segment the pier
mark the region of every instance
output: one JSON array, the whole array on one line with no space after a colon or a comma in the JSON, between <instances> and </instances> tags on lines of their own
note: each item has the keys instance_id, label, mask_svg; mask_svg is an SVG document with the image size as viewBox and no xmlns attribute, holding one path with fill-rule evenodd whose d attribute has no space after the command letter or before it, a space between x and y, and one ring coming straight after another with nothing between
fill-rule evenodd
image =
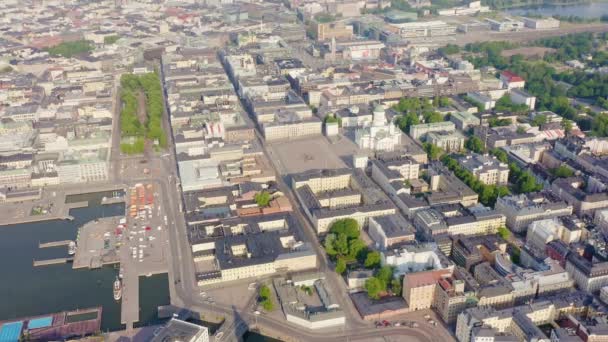
<instances>
[{"instance_id":1,"label":"pier","mask_svg":"<svg viewBox=\"0 0 608 342\"><path fill-rule=\"evenodd\" d=\"M39 260L35 260L33 261L33 265L34 267L51 265L60 264L64 264L69 262L73 262L74 258L55 258L57 259Z\"/></svg>"},{"instance_id":2,"label":"pier","mask_svg":"<svg viewBox=\"0 0 608 342\"><path fill-rule=\"evenodd\" d=\"M123 275L122 284L121 316L121 323L126 325L126 330L128 331L133 329L133 324L139 321L139 278L136 270L132 267L125 267L125 271Z\"/></svg>"},{"instance_id":3,"label":"pier","mask_svg":"<svg viewBox=\"0 0 608 342\"><path fill-rule=\"evenodd\" d=\"M39 243L39 248L47 248L65 246L69 245L69 243L73 241L69 240L63 240L61 241L56 241L43 243Z\"/></svg>"},{"instance_id":4,"label":"pier","mask_svg":"<svg viewBox=\"0 0 608 342\"><path fill-rule=\"evenodd\" d=\"M108 265L116 264L120 262L117 250L117 246L119 242L119 237L114 233L119 221L118 217L111 217L89 222L79 229L76 242L77 246L73 267L74 269L85 268L93 269Z\"/></svg>"}]
</instances>

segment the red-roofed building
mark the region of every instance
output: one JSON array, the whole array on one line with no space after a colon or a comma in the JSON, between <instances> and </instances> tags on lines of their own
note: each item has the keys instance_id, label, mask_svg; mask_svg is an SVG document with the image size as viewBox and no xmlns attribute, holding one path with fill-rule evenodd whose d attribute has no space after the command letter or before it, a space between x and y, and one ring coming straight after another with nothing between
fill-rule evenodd
<instances>
[{"instance_id":1,"label":"red-roofed building","mask_svg":"<svg viewBox=\"0 0 608 342\"><path fill-rule=\"evenodd\" d=\"M450 277L452 272L451 269L442 269L440 270L427 271L405 274L403 281L403 296L409 307L410 311L428 309L432 306L435 294L435 289L440 279Z\"/></svg>"},{"instance_id":2,"label":"red-roofed building","mask_svg":"<svg viewBox=\"0 0 608 342\"><path fill-rule=\"evenodd\" d=\"M506 70L501 73L500 78L501 81L503 85L503 88L509 89L509 90L517 88L524 88L525 84L525 80L523 78L516 74L508 70Z\"/></svg>"}]
</instances>

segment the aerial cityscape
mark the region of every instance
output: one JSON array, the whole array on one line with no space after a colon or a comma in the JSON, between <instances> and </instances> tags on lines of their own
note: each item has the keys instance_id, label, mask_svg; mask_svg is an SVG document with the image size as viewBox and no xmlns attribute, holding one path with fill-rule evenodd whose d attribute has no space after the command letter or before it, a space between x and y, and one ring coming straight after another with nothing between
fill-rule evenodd
<instances>
[{"instance_id":1,"label":"aerial cityscape","mask_svg":"<svg viewBox=\"0 0 608 342\"><path fill-rule=\"evenodd\" d=\"M571 0L0 0L0 263L4 275L0 284L0 342L42 341L273 342L281 341L460 342L608 342L608 2Z\"/></svg>"}]
</instances>

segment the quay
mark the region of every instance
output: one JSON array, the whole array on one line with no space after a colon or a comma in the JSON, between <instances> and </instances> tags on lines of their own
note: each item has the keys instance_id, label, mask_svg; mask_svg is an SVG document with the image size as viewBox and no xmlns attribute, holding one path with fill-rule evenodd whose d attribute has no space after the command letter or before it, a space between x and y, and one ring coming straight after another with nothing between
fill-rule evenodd
<instances>
[{"instance_id":1,"label":"quay","mask_svg":"<svg viewBox=\"0 0 608 342\"><path fill-rule=\"evenodd\" d=\"M100 183L98 184L87 185L86 191L80 186L64 186L60 188L56 188L50 187L43 190L40 198L35 200L16 203L5 203L0 208L0 226L39 222L53 220L71 220L75 219L69 213L72 209L88 207L89 205L88 201L83 201L71 203L65 203L68 196L111 191L116 192L122 192L125 188L125 184ZM102 201L103 205L115 204L124 202L125 197L109 197Z\"/></svg>"},{"instance_id":2,"label":"quay","mask_svg":"<svg viewBox=\"0 0 608 342\"><path fill-rule=\"evenodd\" d=\"M73 241L69 240L63 240L61 241L55 241L43 243L39 243L39 248L47 248L65 246L69 245L69 243Z\"/></svg>"},{"instance_id":3,"label":"quay","mask_svg":"<svg viewBox=\"0 0 608 342\"><path fill-rule=\"evenodd\" d=\"M74 258L58 258L54 259L40 260L35 260L33 261L33 265L34 267L51 265L60 264L64 264L69 262L73 262Z\"/></svg>"},{"instance_id":4,"label":"quay","mask_svg":"<svg viewBox=\"0 0 608 342\"><path fill-rule=\"evenodd\" d=\"M89 222L79 229L76 241L77 246L73 266L74 269L85 268L95 269L107 265L116 264L120 262L118 254L118 247L121 240L120 236L116 234L116 228L119 223L119 217L108 217Z\"/></svg>"}]
</instances>

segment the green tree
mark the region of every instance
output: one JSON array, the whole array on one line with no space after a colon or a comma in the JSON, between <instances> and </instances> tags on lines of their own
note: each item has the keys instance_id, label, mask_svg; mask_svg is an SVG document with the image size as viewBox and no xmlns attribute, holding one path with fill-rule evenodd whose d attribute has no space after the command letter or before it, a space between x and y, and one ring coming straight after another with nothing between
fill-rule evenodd
<instances>
[{"instance_id":1,"label":"green tree","mask_svg":"<svg viewBox=\"0 0 608 342\"><path fill-rule=\"evenodd\" d=\"M338 126L342 127L342 120L339 118L334 115L336 114L331 113L327 115L326 115L324 119L324 123L338 123Z\"/></svg>"},{"instance_id":2,"label":"green tree","mask_svg":"<svg viewBox=\"0 0 608 342\"><path fill-rule=\"evenodd\" d=\"M262 306L265 311L269 312L274 310L274 305L273 301L269 298L262 301Z\"/></svg>"},{"instance_id":3,"label":"green tree","mask_svg":"<svg viewBox=\"0 0 608 342\"><path fill-rule=\"evenodd\" d=\"M365 288L367 292L369 297L373 299L379 299L382 292L385 291L385 284L383 287L382 281L375 277L370 277L372 278L367 279L365 283Z\"/></svg>"},{"instance_id":4,"label":"green tree","mask_svg":"<svg viewBox=\"0 0 608 342\"><path fill-rule=\"evenodd\" d=\"M502 238L506 240L507 240L510 238L511 234L510 230L508 228L504 227L499 227L497 231L498 235Z\"/></svg>"},{"instance_id":5,"label":"green tree","mask_svg":"<svg viewBox=\"0 0 608 342\"><path fill-rule=\"evenodd\" d=\"M346 264L346 263L343 258L338 258L335 268L335 272L341 275L345 272L347 267Z\"/></svg>"},{"instance_id":6,"label":"green tree","mask_svg":"<svg viewBox=\"0 0 608 342\"><path fill-rule=\"evenodd\" d=\"M324 244L325 249L327 254L331 257L335 257L338 253L334 247L334 242L336 238L336 234L328 234L325 239Z\"/></svg>"},{"instance_id":7,"label":"green tree","mask_svg":"<svg viewBox=\"0 0 608 342\"><path fill-rule=\"evenodd\" d=\"M271 198L270 194L266 191L262 191L260 192L259 192L254 195L254 199L256 203L259 207L266 207L269 205Z\"/></svg>"},{"instance_id":8,"label":"green tree","mask_svg":"<svg viewBox=\"0 0 608 342\"><path fill-rule=\"evenodd\" d=\"M388 284L390 283L393 277L393 268L390 266L382 266L378 271L376 275L376 277L382 281L383 283Z\"/></svg>"},{"instance_id":9,"label":"green tree","mask_svg":"<svg viewBox=\"0 0 608 342\"><path fill-rule=\"evenodd\" d=\"M438 49L438 52L444 56L450 55L452 54L456 54L460 52L460 48L458 45L452 44L447 44L447 45L443 47Z\"/></svg>"},{"instance_id":10,"label":"green tree","mask_svg":"<svg viewBox=\"0 0 608 342\"><path fill-rule=\"evenodd\" d=\"M435 123L444 121L442 115L439 113L435 111L428 111L430 112L425 112L423 115L426 124L427 123Z\"/></svg>"},{"instance_id":11,"label":"green tree","mask_svg":"<svg viewBox=\"0 0 608 342\"><path fill-rule=\"evenodd\" d=\"M439 96L439 107L446 107L450 105L451 103L450 99L449 98L445 96L441 96L440 98Z\"/></svg>"},{"instance_id":12,"label":"green tree","mask_svg":"<svg viewBox=\"0 0 608 342\"><path fill-rule=\"evenodd\" d=\"M358 222L354 219L350 218L342 219L333 222L330 228L330 232L335 234L342 235L346 235L347 238L352 239L357 239L360 235L360 231Z\"/></svg>"},{"instance_id":13,"label":"green tree","mask_svg":"<svg viewBox=\"0 0 608 342\"><path fill-rule=\"evenodd\" d=\"M259 296L262 300L270 298L271 292L269 287L265 285L264 285L260 287L259 292Z\"/></svg>"},{"instance_id":14,"label":"green tree","mask_svg":"<svg viewBox=\"0 0 608 342\"><path fill-rule=\"evenodd\" d=\"M381 258L380 253L376 251L372 251L367 254L364 264L365 267L371 269L376 268L380 266Z\"/></svg>"},{"instance_id":15,"label":"green tree","mask_svg":"<svg viewBox=\"0 0 608 342\"><path fill-rule=\"evenodd\" d=\"M490 151L490 153L493 155L500 161L504 163L508 163L508 157L507 153L503 150L499 148L495 148Z\"/></svg>"},{"instance_id":16,"label":"green tree","mask_svg":"<svg viewBox=\"0 0 608 342\"><path fill-rule=\"evenodd\" d=\"M62 56L68 58L70 58L76 55L87 53L93 50L94 48L90 41L86 40L77 40L79 41L64 42L46 49L49 54L53 56Z\"/></svg>"},{"instance_id":17,"label":"green tree","mask_svg":"<svg viewBox=\"0 0 608 342\"><path fill-rule=\"evenodd\" d=\"M360 239L351 239L349 242L349 248L348 255L350 259L358 259L364 254L366 255L367 253L363 253L367 251L367 247L364 241Z\"/></svg>"},{"instance_id":18,"label":"green tree","mask_svg":"<svg viewBox=\"0 0 608 342\"><path fill-rule=\"evenodd\" d=\"M560 165L560 166L552 170L552 172L555 177L562 178L572 177L574 175L574 171L568 167L564 165Z\"/></svg>"},{"instance_id":19,"label":"green tree","mask_svg":"<svg viewBox=\"0 0 608 342\"><path fill-rule=\"evenodd\" d=\"M401 296L402 294L402 280L400 279L392 279L391 284L391 289L392 293L396 296Z\"/></svg>"},{"instance_id":20,"label":"green tree","mask_svg":"<svg viewBox=\"0 0 608 342\"><path fill-rule=\"evenodd\" d=\"M573 127L573 123L572 121L567 119L563 119L561 123L561 125L564 130L566 134L568 134L572 131Z\"/></svg>"},{"instance_id":21,"label":"green tree","mask_svg":"<svg viewBox=\"0 0 608 342\"><path fill-rule=\"evenodd\" d=\"M348 246L348 238L346 235L342 234L338 234L336 239L334 242L334 247L337 253L337 254L342 256L347 255L349 250Z\"/></svg>"},{"instance_id":22,"label":"green tree","mask_svg":"<svg viewBox=\"0 0 608 342\"><path fill-rule=\"evenodd\" d=\"M476 136L473 136L467 140L465 144L465 147L471 151L478 153L481 153L485 151L484 143L480 138Z\"/></svg>"},{"instance_id":23,"label":"green tree","mask_svg":"<svg viewBox=\"0 0 608 342\"><path fill-rule=\"evenodd\" d=\"M420 123L420 121L417 114L412 112L405 115L398 116L395 122L398 127L405 133L409 133L410 126L412 125L416 125Z\"/></svg>"},{"instance_id":24,"label":"green tree","mask_svg":"<svg viewBox=\"0 0 608 342\"><path fill-rule=\"evenodd\" d=\"M539 114L535 116L531 123L532 126L540 126L547 123L547 119L546 115Z\"/></svg>"},{"instance_id":25,"label":"green tree","mask_svg":"<svg viewBox=\"0 0 608 342\"><path fill-rule=\"evenodd\" d=\"M542 189L542 185L538 184L537 184L536 180L532 174L528 171L526 171L522 173L518 179L517 188L519 193L526 193L539 191Z\"/></svg>"},{"instance_id":26,"label":"green tree","mask_svg":"<svg viewBox=\"0 0 608 342\"><path fill-rule=\"evenodd\" d=\"M432 160L439 160L443 151L441 148L433 144L429 143L423 143L423 147L424 149L427 153L429 159Z\"/></svg>"}]
</instances>

